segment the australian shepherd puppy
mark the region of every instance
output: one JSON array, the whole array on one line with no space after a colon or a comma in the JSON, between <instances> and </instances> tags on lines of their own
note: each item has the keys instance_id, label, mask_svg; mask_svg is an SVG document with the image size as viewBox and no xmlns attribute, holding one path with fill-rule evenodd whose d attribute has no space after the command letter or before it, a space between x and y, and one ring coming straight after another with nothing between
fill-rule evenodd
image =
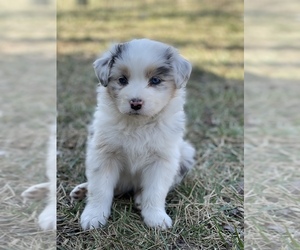
<instances>
[{"instance_id":1,"label":"australian shepherd puppy","mask_svg":"<svg viewBox=\"0 0 300 250\"><path fill-rule=\"evenodd\" d=\"M179 183L185 175L193 166L195 150L189 143L183 140L185 125L185 114L183 109L185 101L185 88L192 69L191 64L179 54L175 48L159 42L146 39L141 39L115 45L99 59L94 62L94 69L101 84L98 88L97 105L88 140L86 158L86 171L87 183L80 184L71 193L72 199L78 199L87 194L87 204L81 216L81 225L84 230L101 227L106 224L110 215L111 207L114 195L123 193L133 190L135 194L135 204L140 210L146 226L164 229L172 227L172 221L165 211L165 200L169 190Z\"/></svg>"}]
</instances>

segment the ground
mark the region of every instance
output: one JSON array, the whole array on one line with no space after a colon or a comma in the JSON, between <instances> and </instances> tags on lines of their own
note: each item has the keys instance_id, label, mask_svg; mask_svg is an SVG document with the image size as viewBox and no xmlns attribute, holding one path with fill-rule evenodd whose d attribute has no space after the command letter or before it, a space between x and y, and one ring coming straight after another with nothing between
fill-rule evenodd
<instances>
[{"instance_id":1,"label":"ground","mask_svg":"<svg viewBox=\"0 0 300 250\"><path fill-rule=\"evenodd\" d=\"M299 201L300 203L299 144L300 129L299 100L300 86L299 61L300 55L298 47L300 36L298 31L299 21L298 11L300 6L298 1L293 0L285 2L264 0L260 2L248 1L245 7L245 97L244 105L245 109L245 170L245 249L300 249L300 236L299 231L300 219Z\"/></svg>"},{"instance_id":2,"label":"ground","mask_svg":"<svg viewBox=\"0 0 300 250\"><path fill-rule=\"evenodd\" d=\"M25 1L19 0L12 2L7 1L0 4L1 53L0 66L0 91L1 95L0 102L0 195L0 249L55 249L55 232L41 232L37 225L37 216L44 206L43 202L22 204L21 193L30 186L46 181L45 172L45 164L47 152L47 144L50 133L50 126L56 121L56 79L55 18L55 10L49 6L47 8L36 6Z\"/></svg>"},{"instance_id":3,"label":"ground","mask_svg":"<svg viewBox=\"0 0 300 250\"><path fill-rule=\"evenodd\" d=\"M239 1L219 1L212 4L211 1L150 1L90 1L88 5L79 7L72 1L61 1L58 5L58 63L57 67L58 109L58 221L57 241L58 249L243 249L243 121L243 4ZM111 216L105 228L84 232L80 229L79 222L80 215L84 207L84 203L71 204L68 195L74 186L85 181L84 166L87 126L91 120L96 102L95 90L98 83L91 65L96 57L114 42L120 42L145 37L174 45L193 65L193 72L187 88L188 96L185 108L188 118L186 138L197 148L197 159L195 168L188 176L182 184L168 195L166 208L174 223L173 229L165 231L150 229L145 226L139 212L134 209L131 195L114 199Z\"/></svg>"}]
</instances>

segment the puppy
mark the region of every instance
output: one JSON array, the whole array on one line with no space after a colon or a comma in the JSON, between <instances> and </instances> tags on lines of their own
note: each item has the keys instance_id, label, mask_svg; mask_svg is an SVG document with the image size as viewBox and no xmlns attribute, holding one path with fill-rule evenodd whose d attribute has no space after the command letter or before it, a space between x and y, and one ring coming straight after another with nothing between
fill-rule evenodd
<instances>
[{"instance_id":1,"label":"puppy","mask_svg":"<svg viewBox=\"0 0 300 250\"><path fill-rule=\"evenodd\" d=\"M109 217L114 195L134 190L135 194L135 204L141 211L145 224L150 227L165 229L171 227L172 221L165 211L165 200L169 190L179 183L185 175L193 166L195 149L183 139L185 124L185 116L183 108L185 100L185 87L189 78L192 68L190 63L182 57L178 53L173 47L162 43L146 39L140 39L113 46L111 50L94 62L94 69L101 84L98 89L97 105L87 145L86 164L86 170L87 182L75 187L70 196L75 199L82 198L87 194L87 204L81 216L81 225L84 230L101 227L106 224Z\"/></svg>"},{"instance_id":2,"label":"puppy","mask_svg":"<svg viewBox=\"0 0 300 250\"><path fill-rule=\"evenodd\" d=\"M35 201L47 200L47 204L46 206L39 216L38 221L39 225L42 230L56 230L56 127L54 124L51 129L51 135L49 140L47 161L46 164L47 169L46 172L49 182L41 183L30 187L24 191L21 195L24 199L24 201L28 200Z\"/></svg>"}]
</instances>

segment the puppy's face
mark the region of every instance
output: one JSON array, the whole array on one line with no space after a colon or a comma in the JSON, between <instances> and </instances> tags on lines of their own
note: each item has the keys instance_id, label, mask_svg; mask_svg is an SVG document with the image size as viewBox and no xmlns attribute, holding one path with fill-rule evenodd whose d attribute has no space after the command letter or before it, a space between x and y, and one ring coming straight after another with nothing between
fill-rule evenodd
<instances>
[{"instance_id":1,"label":"puppy's face","mask_svg":"<svg viewBox=\"0 0 300 250\"><path fill-rule=\"evenodd\" d=\"M173 47L157 42L145 39L141 39L122 44L115 45L110 52L106 53L103 57L97 60L94 64L96 74L103 86L107 87L107 90L110 96L114 101L119 111L124 114L134 115L153 116L159 113L168 103L173 96L176 89L184 87L191 73L191 67L190 63L181 57Z\"/></svg>"}]
</instances>

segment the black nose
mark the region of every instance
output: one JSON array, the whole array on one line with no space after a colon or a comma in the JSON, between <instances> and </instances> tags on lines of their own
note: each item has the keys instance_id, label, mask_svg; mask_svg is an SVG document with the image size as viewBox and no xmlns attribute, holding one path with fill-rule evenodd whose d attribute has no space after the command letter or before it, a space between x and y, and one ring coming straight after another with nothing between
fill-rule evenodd
<instances>
[{"instance_id":1,"label":"black nose","mask_svg":"<svg viewBox=\"0 0 300 250\"><path fill-rule=\"evenodd\" d=\"M131 100L130 99L130 104L132 109L134 110L138 110L142 108L143 102L141 99L137 99L135 98Z\"/></svg>"}]
</instances>

